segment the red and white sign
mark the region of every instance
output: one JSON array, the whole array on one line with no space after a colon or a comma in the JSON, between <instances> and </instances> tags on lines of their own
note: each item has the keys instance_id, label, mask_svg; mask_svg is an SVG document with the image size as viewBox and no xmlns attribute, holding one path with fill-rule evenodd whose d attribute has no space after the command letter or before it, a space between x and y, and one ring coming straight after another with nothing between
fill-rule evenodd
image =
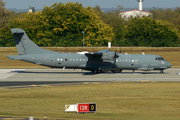
<instances>
[{"instance_id":1,"label":"red and white sign","mask_svg":"<svg viewBox=\"0 0 180 120\"><path fill-rule=\"evenodd\" d=\"M85 113L92 112L96 112L96 103L80 103L78 104L77 105L77 113Z\"/></svg>"},{"instance_id":2,"label":"red and white sign","mask_svg":"<svg viewBox=\"0 0 180 120\"><path fill-rule=\"evenodd\" d=\"M86 104L78 104L78 112L89 112L89 104L85 103Z\"/></svg>"}]
</instances>

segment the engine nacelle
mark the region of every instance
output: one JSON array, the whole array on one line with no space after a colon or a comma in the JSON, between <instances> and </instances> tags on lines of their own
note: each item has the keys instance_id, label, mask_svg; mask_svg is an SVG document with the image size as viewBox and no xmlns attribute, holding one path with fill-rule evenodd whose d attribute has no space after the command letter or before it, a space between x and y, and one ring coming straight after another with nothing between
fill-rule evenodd
<instances>
[{"instance_id":1,"label":"engine nacelle","mask_svg":"<svg viewBox=\"0 0 180 120\"><path fill-rule=\"evenodd\" d=\"M114 59L114 53L103 53L103 55L101 59L105 60L109 60L113 61Z\"/></svg>"}]
</instances>

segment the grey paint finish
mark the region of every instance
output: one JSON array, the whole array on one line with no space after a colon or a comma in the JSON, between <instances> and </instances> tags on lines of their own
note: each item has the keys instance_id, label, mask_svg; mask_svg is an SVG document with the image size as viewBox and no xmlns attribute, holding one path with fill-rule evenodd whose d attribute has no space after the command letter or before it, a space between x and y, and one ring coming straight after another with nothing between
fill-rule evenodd
<instances>
[{"instance_id":1,"label":"grey paint finish","mask_svg":"<svg viewBox=\"0 0 180 120\"><path fill-rule=\"evenodd\" d=\"M161 56L157 55L126 54L121 54L107 50L102 50L98 52L90 53L79 54L73 53L62 53L45 50L39 47L29 39L27 35L24 30L17 28L12 28L12 33L14 37L16 46L18 51L18 55L8 55L7 57L12 60L20 60L33 63L40 65L56 68L68 68L77 69L75 68L82 69L92 71L96 73L104 71L121 72L123 70L141 70L145 71L156 70L161 70L162 73L164 69L170 68L172 65L168 62L164 60Z\"/></svg>"}]
</instances>

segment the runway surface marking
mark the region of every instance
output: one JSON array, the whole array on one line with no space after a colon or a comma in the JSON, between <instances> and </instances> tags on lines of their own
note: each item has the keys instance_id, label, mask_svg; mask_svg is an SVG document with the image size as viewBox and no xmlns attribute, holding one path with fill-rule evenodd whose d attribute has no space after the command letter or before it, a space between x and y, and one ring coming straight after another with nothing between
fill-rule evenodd
<instances>
[{"instance_id":1,"label":"runway surface marking","mask_svg":"<svg viewBox=\"0 0 180 120\"><path fill-rule=\"evenodd\" d=\"M7 78L19 73L24 71L26 69L0 69L0 79L7 79Z\"/></svg>"}]
</instances>

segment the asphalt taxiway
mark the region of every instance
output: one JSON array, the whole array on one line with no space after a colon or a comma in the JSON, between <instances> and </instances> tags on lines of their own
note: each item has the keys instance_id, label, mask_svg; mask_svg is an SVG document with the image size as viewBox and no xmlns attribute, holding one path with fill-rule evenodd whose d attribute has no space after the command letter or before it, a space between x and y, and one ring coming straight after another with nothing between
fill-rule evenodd
<instances>
[{"instance_id":1,"label":"asphalt taxiway","mask_svg":"<svg viewBox=\"0 0 180 120\"><path fill-rule=\"evenodd\" d=\"M113 74L110 72L98 74L93 74L92 72L86 71L74 70L64 69L66 70L60 69L0 69L0 88L4 87L15 86L37 85L60 85L73 84L77 84L95 82L180 82L180 77L179 72L180 74L180 68L170 68L172 69L165 70L163 74L160 74L159 71L152 71L148 72L138 71L133 72L131 71L125 70L121 73L117 73Z\"/></svg>"}]
</instances>

